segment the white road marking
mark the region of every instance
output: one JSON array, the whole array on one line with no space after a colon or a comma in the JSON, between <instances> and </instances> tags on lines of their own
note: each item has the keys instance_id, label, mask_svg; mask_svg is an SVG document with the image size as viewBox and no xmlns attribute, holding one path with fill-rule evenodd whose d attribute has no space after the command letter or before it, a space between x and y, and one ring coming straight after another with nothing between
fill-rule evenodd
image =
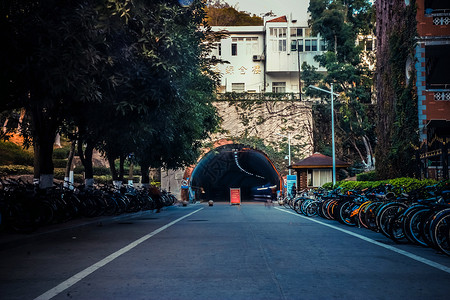
<instances>
[{"instance_id":1,"label":"white road marking","mask_svg":"<svg viewBox=\"0 0 450 300\"><path fill-rule=\"evenodd\" d=\"M345 229L340 228L315 219L309 218L287 210L274 207L283 212L291 214L322 225L332 228L360 239L376 245L392 251L410 258L450 274L450 268L441 264L435 262L403 250L397 248L377 241Z\"/></svg>"},{"instance_id":2,"label":"white road marking","mask_svg":"<svg viewBox=\"0 0 450 300\"><path fill-rule=\"evenodd\" d=\"M158 229L148 234L124 247L101 260L80 272L39 296L34 300L46 300L50 299L54 297L75 284L86 277L115 259L121 255L129 251L140 244L157 234L170 227L180 221L194 214L203 209L203 207L186 215L177 219Z\"/></svg>"}]
</instances>

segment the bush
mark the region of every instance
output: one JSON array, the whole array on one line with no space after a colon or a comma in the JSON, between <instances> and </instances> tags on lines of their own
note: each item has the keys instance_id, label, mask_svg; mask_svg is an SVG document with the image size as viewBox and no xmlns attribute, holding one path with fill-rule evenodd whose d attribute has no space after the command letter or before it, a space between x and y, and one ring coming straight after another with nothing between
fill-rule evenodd
<instances>
[{"instance_id":1,"label":"bush","mask_svg":"<svg viewBox=\"0 0 450 300\"><path fill-rule=\"evenodd\" d=\"M368 172L357 174L357 181L375 181L377 180L376 173L375 171L370 171Z\"/></svg>"},{"instance_id":2,"label":"bush","mask_svg":"<svg viewBox=\"0 0 450 300\"><path fill-rule=\"evenodd\" d=\"M344 192L350 190L362 190L368 188L368 189L385 187L383 186L387 185L391 185L393 192L398 194L403 192L407 193L416 190L423 189L424 187L433 185L437 183L437 181L429 179L420 180L413 178L399 178L387 180L377 181L341 181L337 183L335 187L341 188Z\"/></svg>"},{"instance_id":3,"label":"bush","mask_svg":"<svg viewBox=\"0 0 450 300\"><path fill-rule=\"evenodd\" d=\"M53 150L53 158L56 159L67 159L69 155L70 149L68 148L57 148Z\"/></svg>"},{"instance_id":4,"label":"bush","mask_svg":"<svg viewBox=\"0 0 450 300\"><path fill-rule=\"evenodd\" d=\"M110 169L107 167L93 167L93 174L99 176L110 176L111 174ZM78 166L74 168L74 173L77 174L82 174L84 171L84 166Z\"/></svg>"},{"instance_id":5,"label":"bush","mask_svg":"<svg viewBox=\"0 0 450 300\"><path fill-rule=\"evenodd\" d=\"M55 168L66 168L67 164L67 159L53 159L53 163Z\"/></svg>"},{"instance_id":6,"label":"bush","mask_svg":"<svg viewBox=\"0 0 450 300\"><path fill-rule=\"evenodd\" d=\"M33 166L33 153L25 150L21 147L13 143L9 142L0 142L0 165L16 165Z\"/></svg>"},{"instance_id":7,"label":"bush","mask_svg":"<svg viewBox=\"0 0 450 300\"><path fill-rule=\"evenodd\" d=\"M8 165L6 166L0 166L0 176L16 175L33 174L33 170L34 171L32 166L16 165Z\"/></svg>"}]
</instances>

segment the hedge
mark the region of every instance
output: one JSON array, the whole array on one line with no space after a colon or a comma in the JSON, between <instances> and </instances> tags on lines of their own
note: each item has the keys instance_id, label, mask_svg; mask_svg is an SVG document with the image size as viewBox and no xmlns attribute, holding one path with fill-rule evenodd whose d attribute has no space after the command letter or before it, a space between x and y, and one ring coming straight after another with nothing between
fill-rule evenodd
<instances>
[{"instance_id":1,"label":"hedge","mask_svg":"<svg viewBox=\"0 0 450 300\"><path fill-rule=\"evenodd\" d=\"M6 142L0 141L0 165L18 165L33 166L33 160L34 158L32 153L23 149L19 146L11 142Z\"/></svg>"},{"instance_id":2,"label":"hedge","mask_svg":"<svg viewBox=\"0 0 450 300\"><path fill-rule=\"evenodd\" d=\"M111 175L110 169L107 167L93 167L93 174L99 176ZM84 166L78 166L74 168L74 173L77 174L82 174L84 171Z\"/></svg>"},{"instance_id":3,"label":"hedge","mask_svg":"<svg viewBox=\"0 0 450 300\"><path fill-rule=\"evenodd\" d=\"M368 172L357 174L357 181L375 181L377 180L376 173L375 171L370 171Z\"/></svg>"},{"instance_id":4,"label":"hedge","mask_svg":"<svg viewBox=\"0 0 450 300\"><path fill-rule=\"evenodd\" d=\"M16 175L33 174L34 171L32 166L16 165L8 165L4 166L0 166L0 176Z\"/></svg>"},{"instance_id":5,"label":"hedge","mask_svg":"<svg viewBox=\"0 0 450 300\"><path fill-rule=\"evenodd\" d=\"M70 149L68 148L57 148L53 150L53 158L56 159L67 159L69 155Z\"/></svg>"},{"instance_id":6,"label":"hedge","mask_svg":"<svg viewBox=\"0 0 450 300\"><path fill-rule=\"evenodd\" d=\"M396 193L406 192L410 192L416 190L424 188L424 187L434 185L438 183L436 180L429 179L419 180L419 179L403 177L404 178L399 178L387 180L377 181L341 181L336 183L335 188L341 188L344 192L350 190L360 190L368 188L368 189L384 187L386 185L392 185L392 191ZM322 186L326 189L331 189L333 183L328 183Z\"/></svg>"}]
</instances>

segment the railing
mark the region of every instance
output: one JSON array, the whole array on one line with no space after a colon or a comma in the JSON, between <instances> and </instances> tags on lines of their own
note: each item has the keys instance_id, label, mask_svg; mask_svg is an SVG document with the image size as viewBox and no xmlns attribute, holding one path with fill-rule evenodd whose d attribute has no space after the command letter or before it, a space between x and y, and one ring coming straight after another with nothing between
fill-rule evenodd
<instances>
[{"instance_id":1,"label":"railing","mask_svg":"<svg viewBox=\"0 0 450 300\"><path fill-rule=\"evenodd\" d=\"M434 8L436 9L430 8L426 8L425 11L425 15L434 16L443 16L450 15L450 8Z\"/></svg>"},{"instance_id":2,"label":"railing","mask_svg":"<svg viewBox=\"0 0 450 300\"><path fill-rule=\"evenodd\" d=\"M229 102L257 101L275 101L273 102L282 101L300 101L304 102L311 101L315 101L322 100L319 98L314 98L308 97L303 94L302 93L301 98L299 93L252 93L244 92L240 93L234 92L228 92L224 93L217 93L217 101L220 102L224 101Z\"/></svg>"}]
</instances>

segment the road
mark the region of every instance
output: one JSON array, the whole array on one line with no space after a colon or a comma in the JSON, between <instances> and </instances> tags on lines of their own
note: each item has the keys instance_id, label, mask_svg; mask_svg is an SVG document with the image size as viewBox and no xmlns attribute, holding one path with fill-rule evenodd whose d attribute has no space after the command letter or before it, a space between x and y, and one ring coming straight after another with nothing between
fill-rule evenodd
<instances>
[{"instance_id":1,"label":"road","mask_svg":"<svg viewBox=\"0 0 450 300\"><path fill-rule=\"evenodd\" d=\"M448 299L450 292L450 258L432 250L411 245L395 245L380 234L359 228L354 228L318 218L305 218L279 206L267 207L261 203L244 203L240 206L216 203L212 206L200 204L167 208L158 214L150 212L129 218L60 230L11 243L0 243L0 299L232 299Z\"/></svg>"}]
</instances>

